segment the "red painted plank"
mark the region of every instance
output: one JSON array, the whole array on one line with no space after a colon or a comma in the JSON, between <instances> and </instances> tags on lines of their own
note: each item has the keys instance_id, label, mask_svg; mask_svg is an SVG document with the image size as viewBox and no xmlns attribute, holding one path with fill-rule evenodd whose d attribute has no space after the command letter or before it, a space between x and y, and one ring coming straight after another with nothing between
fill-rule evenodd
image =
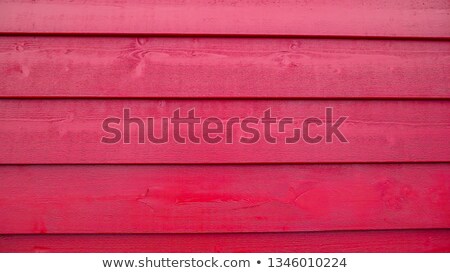
<instances>
[{"instance_id":1,"label":"red painted plank","mask_svg":"<svg viewBox=\"0 0 450 273\"><path fill-rule=\"evenodd\" d=\"M161 38L29 37L0 37L0 72L3 77L0 83L0 97L110 97L184 98L188 97L211 98L364 98L450 98L450 43L433 41L344 40L310 39Z\"/></svg>"},{"instance_id":2,"label":"red painted plank","mask_svg":"<svg viewBox=\"0 0 450 273\"><path fill-rule=\"evenodd\" d=\"M155 0L146 2L129 0L120 2L111 0L83 1L45 1L27 0L23 1L9 1L0 5L0 33L57 33L148 34L239 35L294 35L339 36L402 37L450 37L449 2L445 0L431 0L427 1L409 0L382 1L370 0L352 0L338 1L328 0L306 1L214 1L198 0L180 1L176 0L164 1Z\"/></svg>"},{"instance_id":3,"label":"red painted plank","mask_svg":"<svg viewBox=\"0 0 450 273\"><path fill-rule=\"evenodd\" d=\"M153 233L262 232L341 230L407 229L428 228L450 228L450 164L337 164L315 165L237 165L219 166L185 165L173 166L143 165L139 166L109 165L84 166L76 165L1 166L2 180L0 187L0 234L35 233Z\"/></svg>"},{"instance_id":4,"label":"red painted plank","mask_svg":"<svg viewBox=\"0 0 450 273\"><path fill-rule=\"evenodd\" d=\"M450 109L448 101L438 101L328 100L62 100L25 100L5 99L0 101L0 164L46 164L57 163L72 164L85 163L138 163L295 163L349 162L450 162L450 147L447 142L450 131ZM101 144L101 138L114 136L102 130L103 120L111 116L122 117L124 108L129 108L133 117L140 117L147 123L146 117L155 117L156 136L160 137L161 117L170 117L179 108L181 117L186 117L188 110L195 109L197 118L218 117L227 132L226 122L231 118L262 117L265 110L271 108L273 117L293 117L297 128L302 129L301 123L308 117L317 117L325 122L325 110L328 106L333 108L333 122L343 115L348 117L339 128L349 143L342 143L333 135L333 143L326 143L324 138L317 144L306 143L303 138L293 144L285 144L285 138L294 136L292 125L287 125L285 133L276 133L278 126L271 126L272 135L278 137L277 144L268 143L263 137L264 129L262 123L249 125L258 129L260 134L259 142L252 144L244 144L240 142L241 137L252 137L235 125L228 131L233 133L233 144L225 143L226 135L220 133L221 143L209 144L202 140L200 144L189 142L182 144L175 142L173 128L169 128L169 142L164 144L153 144L145 137L144 144L138 144L137 125L131 124L130 144L123 144L124 138L115 144ZM319 126L311 125L310 137L325 136L326 124ZM205 136L200 124L195 124L195 136ZM182 137L187 137L187 125L180 125ZM147 127L143 127L142 133L146 136ZM111 124L112 129L119 125Z\"/></svg>"},{"instance_id":5,"label":"red painted plank","mask_svg":"<svg viewBox=\"0 0 450 273\"><path fill-rule=\"evenodd\" d=\"M0 235L0 252L83 252L123 253L132 252L144 253L155 252L183 253L192 252L196 253L213 252L229 252L233 253L240 252L246 253L253 252L275 252L279 253L288 252L309 252L320 253L335 252L339 253L346 252L450 252L450 230L412 230L390 231L361 231L327 232L279 233L209 234L145 234L125 235L121 234L109 235Z\"/></svg>"}]
</instances>

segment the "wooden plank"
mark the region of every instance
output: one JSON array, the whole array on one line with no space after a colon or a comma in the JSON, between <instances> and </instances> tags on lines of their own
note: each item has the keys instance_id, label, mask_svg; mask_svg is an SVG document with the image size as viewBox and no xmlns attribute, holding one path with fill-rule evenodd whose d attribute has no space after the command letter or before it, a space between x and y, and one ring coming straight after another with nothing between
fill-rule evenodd
<instances>
[{"instance_id":1,"label":"wooden plank","mask_svg":"<svg viewBox=\"0 0 450 273\"><path fill-rule=\"evenodd\" d=\"M314 39L176 38L46 37L0 37L0 72L3 76L0 85L0 97L106 97L127 98L134 97L157 98L356 98L450 98L450 43L433 41L345 40Z\"/></svg>"},{"instance_id":2,"label":"wooden plank","mask_svg":"<svg viewBox=\"0 0 450 273\"><path fill-rule=\"evenodd\" d=\"M450 164L430 164L348 164L304 165L230 165L226 166L182 165L177 166L141 165L98 165L94 166L76 165L1 166L2 180L0 187L0 234L63 233L193 233L216 232L277 232L300 231L450 228Z\"/></svg>"},{"instance_id":3,"label":"wooden plank","mask_svg":"<svg viewBox=\"0 0 450 273\"><path fill-rule=\"evenodd\" d=\"M351 162L450 162L450 149L447 137L450 133L450 109L448 101L439 101L329 100L92 100L30 100L4 99L0 102L0 164L75 164L134 163L138 164L181 163L289 163ZM130 124L129 144L125 144L123 125L109 124L109 130L114 129L123 137L114 144L101 143L102 138L112 139L114 135L101 129L105 119L111 117L123 118L124 109L129 109L132 117L141 117L147 123L147 117L155 117L155 136L161 137L161 117L173 117L173 112L180 108L180 117L186 117L189 110L194 109L195 115L203 121L208 117L217 117L222 124L225 132L232 132L232 144L227 143L227 134L209 134L210 137L222 137L217 145L205 142L206 132L200 124L195 124L195 135L200 138L200 143L193 143L187 139L187 124L180 125L180 135L186 140L184 144L175 141L174 125L169 126L168 143L154 144L147 139L147 126L141 129L143 145L138 142L138 125ZM271 109L273 118L292 117L295 124L286 125L284 133L278 133L279 125L269 128L278 143L270 143L264 139L264 124L250 124L259 134L259 142L252 144L241 143L242 138L250 138L255 136L228 122L232 118L261 117L266 109ZM293 127L303 129L302 122L309 117L316 117L326 123L325 112L328 107L333 108L333 122L345 116L349 117L338 127L348 142L342 142L334 135L330 144L325 141L327 125L310 125L309 135L323 137L317 144L306 143L304 136L295 144L286 144L285 139L294 136Z\"/></svg>"},{"instance_id":4,"label":"wooden plank","mask_svg":"<svg viewBox=\"0 0 450 273\"><path fill-rule=\"evenodd\" d=\"M450 37L449 2L440 0L419 1L415 0L377 1L373 0L365 1L354 0L338 1L329 0L315 1L212 1L198 0L180 1L176 0L164 1L157 0L144 2L132 0L122 1L105 0L89 1L46 1L27 0L23 1L9 1L1 4L0 13L0 33L112 34L219 35L286 35L343 36L396 37L421 37L444 38Z\"/></svg>"},{"instance_id":5,"label":"wooden plank","mask_svg":"<svg viewBox=\"0 0 450 273\"><path fill-rule=\"evenodd\" d=\"M122 234L108 235L0 235L0 252L67 252L126 253L130 252L147 253L154 252L185 253L192 252L197 253L214 252L249 253L254 252L273 253L294 252L298 253L305 252L313 253L376 252L395 252L399 253L412 252L441 252L445 253L450 251L450 230L414 230L380 231L316 232L288 233L251 233L231 234L227 233L217 234L142 234L126 235Z\"/></svg>"}]
</instances>

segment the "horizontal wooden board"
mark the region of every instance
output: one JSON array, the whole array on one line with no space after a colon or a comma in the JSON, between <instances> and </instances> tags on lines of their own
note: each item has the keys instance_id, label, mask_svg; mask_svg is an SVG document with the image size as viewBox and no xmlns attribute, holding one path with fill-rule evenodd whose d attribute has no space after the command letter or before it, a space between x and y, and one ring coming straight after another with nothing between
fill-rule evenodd
<instances>
[{"instance_id":1,"label":"horizontal wooden board","mask_svg":"<svg viewBox=\"0 0 450 273\"><path fill-rule=\"evenodd\" d=\"M442 101L324 100L95 100L91 99L73 100L39 100L2 99L0 105L0 164L86 164L123 163L150 164L157 163L308 163L331 162L450 162L450 149L447 138L450 133L450 112L449 101ZM180 109L180 117L186 117L188 110L194 109L196 116L204 120L208 117L216 117L223 123L224 131L232 132L232 144L225 143L226 134L218 134L222 141L216 144L209 144L203 140L198 144L190 142L183 144L175 142L173 128L169 128L169 142L164 144L154 144L147 140L147 126L143 127L144 143L138 144L138 127L135 123L130 126L130 144L124 144L125 138L114 144L101 143L102 138L113 138L113 134L102 131L103 120L110 117L123 117L124 108L130 109L131 117L140 117L147 123L147 117L155 117L155 134L158 138L161 133L161 117L171 117L176 109ZM334 135L331 143L326 143L324 138L317 144L306 143L303 138L293 144L285 144L285 138L293 137L293 126L302 129L301 123L308 117L317 117L324 121L327 106L333 108L333 122L343 115L348 117L339 128L348 142L340 142ZM261 123L248 125L259 131L260 137L258 143L246 144L240 142L241 138L253 137L235 125L231 128L225 124L230 118L262 117L264 111L271 108L273 118L292 117L296 124L286 126L285 133L277 133L279 126L272 125L271 130L273 136L277 137L277 144L269 143L263 137L264 129ZM311 125L310 136L325 136L326 124L319 126ZM202 138L205 134L200 124L195 124L195 135ZM187 137L187 125L180 125L182 137ZM110 127L122 131L122 125L111 124Z\"/></svg>"},{"instance_id":2,"label":"horizontal wooden board","mask_svg":"<svg viewBox=\"0 0 450 273\"><path fill-rule=\"evenodd\" d=\"M50 33L73 34L155 34L178 35L271 35L358 36L383 37L421 37L446 38L450 37L449 2L445 0L431 0L427 1L409 0L381 1L371 0L367 1L355 0L335 1L331 0L305 1L236 1L232 0L218 1L194 0L183 1L175 0L166 1L154 0L145 2L134 0L119 1L107 0L85 1L78 0L72 1L25 0L2 2L0 10L0 33Z\"/></svg>"},{"instance_id":3,"label":"horizontal wooden board","mask_svg":"<svg viewBox=\"0 0 450 273\"><path fill-rule=\"evenodd\" d=\"M0 187L0 234L61 233L175 233L234 232L272 232L338 230L413 229L422 228L450 228L450 164L340 164L312 165L243 165L211 166L197 165L185 166L131 165L98 165L94 166L74 165L1 166L2 180Z\"/></svg>"},{"instance_id":4,"label":"horizontal wooden board","mask_svg":"<svg viewBox=\"0 0 450 273\"><path fill-rule=\"evenodd\" d=\"M311 232L293 233L268 233L218 234L143 234L125 235L121 234L109 235L0 235L0 252L83 252L123 253L132 252L147 253L154 252L185 253L192 252L196 253L221 252L241 253L262 252L270 253L295 252L322 253L335 252L397 252L401 253L410 252L450 252L450 230L410 230L388 231Z\"/></svg>"},{"instance_id":5,"label":"horizontal wooden board","mask_svg":"<svg viewBox=\"0 0 450 273\"><path fill-rule=\"evenodd\" d=\"M128 98L133 97L158 98L450 98L450 43L434 41L345 40L313 39L177 38L43 37L0 37L0 71L2 78L0 85L0 97L105 97Z\"/></svg>"}]
</instances>

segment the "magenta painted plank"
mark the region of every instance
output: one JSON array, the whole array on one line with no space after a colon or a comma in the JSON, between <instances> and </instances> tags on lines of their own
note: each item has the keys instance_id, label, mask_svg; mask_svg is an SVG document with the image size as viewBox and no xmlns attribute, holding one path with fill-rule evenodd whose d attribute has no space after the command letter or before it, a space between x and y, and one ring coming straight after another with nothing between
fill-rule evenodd
<instances>
[{"instance_id":1,"label":"magenta painted plank","mask_svg":"<svg viewBox=\"0 0 450 273\"><path fill-rule=\"evenodd\" d=\"M5 36L0 38L0 71L2 78L0 85L0 97L102 97L187 98L450 98L450 43L433 41L352 40L314 39L180 38L149 38L49 37Z\"/></svg>"},{"instance_id":2,"label":"magenta painted plank","mask_svg":"<svg viewBox=\"0 0 450 273\"><path fill-rule=\"evenodd\" d=\"M399 229L434 228L450 228L450 173L449 164L356 164L288 165L171 166L151 165L133 166L115 165L79 166L73 165L1 166L2 180L0 187L0 234L63 233L181 233L228 232L276 232L299 231Z\"/></svg>"},{"instance_id":3,"label":"magenta painted plank","mask_svg":"<svg viewBox=\"0 0 450 273\"><path fill-rule=\"evenodd\" d=\"M402 253L409 252L450 252L450 230L408 230L386 231L350 231L328 232L277 233L191 234L129 234L101 235L97 234L91 235L0 235L0 252L90 252L116 253L133 252L169 252L181 253L192 252L196 253L215 252L249 253L254 252L312 252L316 253L341 252L398 252Z\"/></svg>"},{"instance_id":4,"label":"magenta painted plank","mask_svg":"<svg viewBox=\"0 0 450 273\"><path fill-rule=\"evenodd\" d=\"M200 0L180 1L176 0L164 1L149 1L145 2L129 0L125 1L102 0L92 1L45 1L27 0L23 1L9 1L1 4L0 13L0 32L5 33L119 34L220 35L243 35L350 36L391 37L417 37L450 38L450 5L448 0L439 0L421 1L413 0L375 1L350 0L340 1L327 0L307 1L212 1Z\"/></svg>"},{"instance_id":5,"label":"magenta painted plank","mask_svg":"<svg viewBox=\"0 0 450 273\"><path fill-rule=\"evenodd\" d=\"M6 164L135 163L139 164L152 163L299 163L342 162L450 162L450 148L447 138L450 133L450 109L448 101L411 100L399 101L371 100L91 100L84 99L74 100L36 100L2 99L0 105L0 164ZM180 133L187 143L176 143L173 123L168 128L168 143L155 144L148 139L147 117L155 118L155 137L161 137L161 117L172 117L176 109L180 109L180 117L186 117L188 110L195 109L195 115L203 121L208 117L217 117L225 132L232 132L232 144L226 143L226 134L209 134L210 138L218 135L220 142L216 144L207 143L201 124L195 124L195 137L200 137L200 143L193 143L187 139L187 125L180 125ZM278 133L279 125L271 125L270 131L278 143L270 143L264 139L264 127L261 123L248 125L259 132L259 141L253 144L241 143L242 138L252 138L253 134L227 122L233 117L241 121L247 117L262 117L264 112L270 108L273 116L279 118L292 117L295 124L286 124L284 133ZM342 142L333 134L331 143L326 143L326 125L310 125L309 137L323 137L317 144L306 143L304 134L296 143L286 144L284 139L294 137L294 127L303 130L302 123L309 117L316 117L326 123L326 108L333 108L332 124L342 117L348 117L338 128L348 142ZM102 138L114 138L114 134L101 130L105 118L113 117L123 119L124 108L130 109L130 116L143 119L143 144L138 143L138 125L130 125L129 144L125 144L123 124L109 124L109 130L114 129L123 137L114 144L101 143Z\"/></svg>"}]
</instances>

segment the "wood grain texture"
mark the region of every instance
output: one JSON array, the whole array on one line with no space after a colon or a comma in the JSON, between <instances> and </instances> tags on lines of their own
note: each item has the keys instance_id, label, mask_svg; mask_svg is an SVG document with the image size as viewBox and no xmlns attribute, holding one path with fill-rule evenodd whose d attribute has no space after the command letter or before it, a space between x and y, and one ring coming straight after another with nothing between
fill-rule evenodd
<instances>
[{"instance_id":1,"label":"wood grain texture","mask_svg":"<svg viewBox=\"0 0 450 273\"><path fill-rule=\"evenodd\" d=\"M417 1L333 0L294 1L116 0L7 0L0 3L0 246L0 252L450 252L450 61L450 2L446 0ZM333 107L335 120L340 116L348 117L340 128L349 143L332 142L285 144L283 139L272 145L263 140L251 145L238 143L238 138L249 135L233 126L234 144L174 143L172 125L168 144L137 144L137 126L132 126L131 144L101 144L101 138L110 135L102 130L102 121L109 117L122 117L124 108L130 109L133 117L162 119L180 108L183 118L191 108L200 118L215 117L224 123L230 118L261 117L266 109L271 109L274 117L294 117L296 129L308 116L324 119L326 107ZM311 135L324 135L324 125L312 128ZM292 136L289 124L286 135L270 130L274 136ZM251 126L263 134L263 124ZM187 136L187 126L181 126L182 135ZM204 134L197 125L197 136Z\"/></svg>"},{"instance_id":2,"label":"wood grain texture","mask_svg":"<svg viewBox=\"0 0 450 273\"><path fill-rule=\"evenodd\" d=\"M0 252L81 252L126 253L130 252L149 253L153 252L186 253L191 252L198 253L219 252L242 253L261 252L265 253L302 252L314 253L375 252L395 252L399 253L412 252L450 252L450 230L412 230L390 231L357 231L323 232L281 233L203 234L140 234L126 235L122 234L106 235L0 235Z\"/></svg>"},{"instance_id":3,"label":"wood grain texture","mask_svg":"<svg viewBox=\"0 0 450 273\"><path fill-rule=\"evenodd\" d=\"M450 109L448 101L389 101L377 100L363 101L341 100L91 100L34 100L4 99L0 102L0 164L92 164L125 163L148 164L168 163L292 163L351 162L450 162L450 148L448 144L448 136L450 132ZM132 117L140 117L146 121L146 117L155 117L155 135L160 136L161 123L158 119L171 116L176 109L180 109L181 116L186 118L188 110L195 109L197 118L216 117L224 123L232 117L262 117L265 110L270 108L274 117L294 117L296 128L302 128L300 122L309 117L317 117L325 121L325 110L328 106L333 108L333 120L337 120L339 116L348 116L347 120L340 126L340 130L349 143L342 143L333 135L333 143L326 143L325 139L315 144L310 144L302 140L294 144L285 144L284 138L293 136L292 125L287 125L285 133L277 133L278 126L272 126L273 136L278 137L278 143L272 144L263 139L264 128L261 123L250 126L258 129L261 135L259 142L252 144L239 143L241 137L252 137L237 126L233 126L233 144L225 143L226 136L222 133L222 142L215 144L208 144L203 141L199 144L189 142L182 144L175 142L173 135L173 129L169 128L169 142L164 144L154 144L146 140L143 145L138 143L138 125L131 124L130 144L123 144L124 138L114 145L101 143L102 137L111 137L112 134L102 131L103 120L109 117L122 117L124 108L130 109ZM325 125L311 127L310 136L325 135ZM201 125L196 123L196 135L203 136ZM187 137L187 125L181 125L181 135ZM122 127L114 124L110 127Z\"/></svg>"},{"instance_id":4,"label":"wood grain texture","mask_svg":"<svg viewBox=\"0 0 450 273\"><path fill-rule=\"evenodd\" d=\"M306 1L213 1L199 0L181 1L177 0L165 1L156 0L143 2L130 0L124 1L103 0L89 1L38 1L28 0L24 1L3 1L0 10L0 33L99 34L134 34L205 35L284 35L345 36L446 38L450 37L449 2L445 0L418 1L414 0L376 1L349 0L341 1L326 0Z\"/></svg>"},{"instance_id":5,"label":"wood grain texture","mask_svg":"<svg viewBox=\"0 0 450 273\"><path fill-rule=\"evenodd\" d=\"M2 180L0 187L0 234L63 233L181 233L228 232L277 232L298 231L450 228L450 179L449 164L436 164L353 164L297 165L161 166L154 165L140 166L109 165L85 166L76 165L56 166L45 165L35 166L1 166Z\"/></svg>"},{"instance_id":6,"label":"wood grain texture","mask_svg":"<svg viewBox=\"0 0 450 273\"><path fill-rule=\"evenodd\" d=\"M0 71L2 78L0 85L0 97L52 97L181 98L450 98L450 43L434 41L349 40L309 39L159 38L39 37L5 36L0 38Z\"/></svg>"}]
</instances>

